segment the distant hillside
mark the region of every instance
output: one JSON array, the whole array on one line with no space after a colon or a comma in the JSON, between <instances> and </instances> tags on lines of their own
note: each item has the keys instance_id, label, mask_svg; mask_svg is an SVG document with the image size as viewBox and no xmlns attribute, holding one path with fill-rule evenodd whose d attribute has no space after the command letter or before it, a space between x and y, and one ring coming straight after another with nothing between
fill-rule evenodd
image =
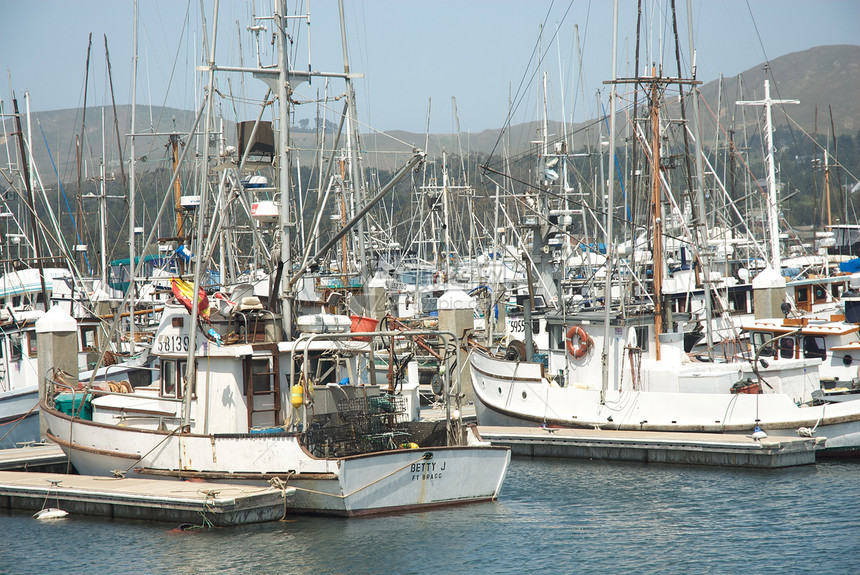
<instances>
[{"instance_id":1,"label":"distant hillside","mask_svg":"<svg viewBox=\"0 0 860 575\"><path fill-rule=\"evenodd\" d=\"M763 81L767 77L776 78L776 85L771 80L771 97L775 99L788 99L799 100L801 104L785 106L785 112L808 133L814 133L816 109L818 114L818 134L824 134L829 130L831 109L837 134L854 134L860 126L860 45L835 45L817 47L775 58L770 63L771 75L766 76L764 63L732 77L724 78L722 83L717 79L699 87L707 106L701 106L703 141L712 141L716 125L710 115L719 113L722 130L730 129L733 114L736 128L740 128L743 117L748 125L757 124L762 114L761 107L747 107L743 116L735 104L737 100L763 100ZM468 150L475 153L504 155L504 142L500 142L500 130L486 130L477 134L461 135L463 142L468 137ZM511 127L505 141L510 141L513 149L506 151L510 154L524 153L529 142L539 133L536 121ZM443 146L449 151L458 149L456 137L450 134L432 134L427 151L432 155L439 152ZM424 135L398 131L388 133L400 140L414 143L423 148ZM586 132L582 128L595 124L595 119L568 128L589 139L591 145L596 144L597 131ZM383 150L394 149L385 137L376 136L365 139L375 144L371 149ZM787 124L785 113L775 109L773 117L775 126ZM550 121L549 133L561 134L561 123ZM674 104L672 114L678 114L678 106Z\"/></svg>"},{"instance_id":2,"label":"distant hillside","mask_svg":"<svg viewBox=\"0 0 860 575\"><path fill-rule=\"evenodd\" d=\"M837 133L852 133L860 128L860 46L850 45L835 45L818 47L778 57L770 62L771 74L766 74L764 64L754 67L736 76L724 79L722 86L722 106L719 119L725 129L731 123L731 114L735 113L735 120L740 126L741 114L734 104L738 100L758 100L764 97L763 79L771 77L771 98L799 100L799 104L784 105L785 111L793 120L811 134L815 128L815 116L817 107L819 133L825 132L830 126L829 109L833 114L833 120ZM716 112L720 85L718 81L713 81L701 87L701 93L712 109ZM760 115L761 108L746 108L747 123L755 123ZM774 111L774 124L781 125L786 123L785 113Z\"/></svg>"},{"instance_id":3,"label":"distant hillside","mask_svg":"<svg viewBox=\"0 0 860 575\"><path fill-rule=\"evenodd\" d=\"M860 46L836 45L819 47L778 57L770 62L771 74L777 81L772 87L772 98L800 100L800 105L785 106L787 113L809 133L814 132L816 108L818 112L818 131L821 135L829 129L831 109L837 133L854 133L860 125ZM36 113L32 121L34 154L41 177L46 184L55 183L58 169L64 182L76 181L75 135L81 133L82 110L70 109ZM712 139L715 127L708 108L719 115L723 129L729 129L733 115L738 128L742 117L734 101L741 99L761 99L763 95L764 66L760 65L722 81L712 81L700 87L707 105L702 107L704 142ZM456 155L460 152L500 156L526 153L530 141L536 137L538 124L534 121L510 127L504 139L500 140L501 129L459 135L431 134L426 150L431 158L438 157L443 148ZM401 165L412 146L424 149L426 135L401 131L391 131L385 134L366 134L362 136L363 148L368 151L367 163L379 168L389 170ZM166 132L187 133L194 119L194 112L168 108L160 109L137 106L137 132ZM101 107L87 108L87 138L83 158L101 157ZM137 139L137 154L151 168L164 164L168 159L163 140L143 136ZM118 158L112 108L105 109L109 171L118 172ZM130 124L131 106L118 106L117 111L125 161L128 161L127 135ZM293 143L297 148L309 150L314 147L315 137L313 133L293 132ZM747 108L745 117L748 124L757 123L762 111L757 108ZM228 141L235 142L235 125L227 120L225 127ZM777 125L786 124L785 115L777 110L773 118ZM561 123L550 122L550 133L561 134ZM313 152L303 152L302 164L312 161ZM6 134L13 133L11 120L6 119ZM57 168L53 166L44 140L50 145L52 158ZM587 133L579 131L578 148ZM99 167L87 165L86 171L91 174ZM592 130L589 143L595 143L596 131ZM592 121L573 127L578 131ZM5 147L0 133L0 151ZM508 141L513 149L505 149Z\"/></svg>"}]
</instances>

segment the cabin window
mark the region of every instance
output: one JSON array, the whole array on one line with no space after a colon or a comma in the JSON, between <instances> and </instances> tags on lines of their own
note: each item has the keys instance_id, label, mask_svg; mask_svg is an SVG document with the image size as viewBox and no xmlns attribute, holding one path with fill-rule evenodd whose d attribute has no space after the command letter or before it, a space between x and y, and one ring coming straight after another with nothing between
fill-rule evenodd
<instances>
[{"instance_id":1,"label":"cabin window","mask_svg":"<svg viewBox=\"0 0 860 575\"><path fill-rule=\"evenodd\" d=\"M731 311L741 313L749 313L750 311L747 305L748 300L747 295L748 292L743 290L736 290L729 293L729 304Z\"/></svg>"},{"instance_id":2,"label":"cabin window","mask_svg":"<svg viewBox=\"0 0 860 575\"><path fill-rule=\"evenodd\" d=\"M313 357L311 360L312 373L314 373L315 380L318 384L337 383L337 360L323 357L319 357L314 363ZM316 362L315 370L313 367ZM354 384L358 382L350 382Z\"/></svg>"},{"instance_id":3,"label":"cabin window","mask_svg":"<svg viewBox=\"0 0 860 575\"><path fill-rule=\"evenodd\" d=\"M38 346L37 335L34 330L27 332L27 342L28 356L31 358L36 358L38 354Z\"/></svg>"},{"instance_id":4,"label":"cabin window","mask_svg":"<svg viewBox=\"0 0 860 575\"><path fill-rule=\"evenodd\" d=\"M18 308L21 304L21 296L13 296L12 301L12 303L13 307Z\"/></svg>"},{"instance_id":5,"label":"cabin window","mask_svg":"<svg viewBox=\"0 0 860 575\"><path fill-rule=\"evenodd\" d=\"M251 376L253 392L255 393L266 392L271 392L272 388L270 368L268 359L254 359L251 363Z\"/></svg>"},{"instance_id":6,"label":"cabin window","mask_svg":"<svg viewBox=\"0 0 860 575\"><path fill-rule=\"evenodd\" d=\"M176 379L175 362L171 360L162 360L161 365L161 380L162 384L161 393L164 396L175 396L176 392Z\"/></svg>"},{"instance_id":7,"label":"cabin window","mask_svg":"<svg viewBox=\"0 0 860 575\"><path fill-rule=\"evenodd\" d=\"M644 352L648 352L648 344L649 340L648 335L648 326L634 326L637 342L637 346Z\"/></svg>"},{"instance_id":8,"label":"cabin window","mask_svg":"<svg viewBox=\"0 0 860 575\"><path fill-rule=\"evenodd\" d=\"M97 351L98 347L97 331L95 327L81 327L81 350L87 352L92 352Z\"/></svg>"},{"instance_id":9,"label":"cabin window","mask_svg":"<svg viewBox=\"0 0 860 575\"><path fill-rule=\"evenodd\" d=\"M184 388L187 370L186 369L187 362L184 360L177 360L176 362L177 382L177 391L176 396L180 399L184 397ZM196 389L192 389L192 398L196 398Z\"/></svg>"},{"instance_id":10,"label":"cabin window","mask_svg":"<svg viewBox=\"0 0 860 575\"><path fill-rule=\"evenodd\" d=\"M550 348L557 350L564 350L565 346L564 336L565 332L562 326L553 326L547 329L550 336Z\"/></svg>"},{"instance_id":11,"label":"cabin window","mask_svg":"<svg viewBox=\"0 0 860 575\"><path fill-rule=\"evenodd\" d=\"M10 336L10 359L13 361L18 361L22 359L23 352L23 348L20 334L14 334Z\"/></svg>"},{"instance_id":12,"label":"cabin window","mask_svg":"<svg viewBox=\"0 0 860 575\"><path fill-rule=\"evenodd\" d=\"M773 347L772 344L773 334L769 332L752 332L752 341L755 349L760 357L770 357L774 355Z\"/></svg>"},{"instance_id":13,"label":"cabin window","mask_svg":"<svg viewBox=\"0 0 860 575\"><path fill-rule=\"evenodd\" d=\"M795 340L791 337L785 337L779 341L780 357L786 359L793 359L795 355Z\"/></svg>"},{"instance_id":14,"label":"cabin window","mask_svg":"<svg viewBox=\"0 0 860 575\"><path fill-rule=\"evenodd\" d=\"M183 360L168 360L162 359L160 367L161 373L161 395L165 397L171 397L182 398L184 391L184 380L186 373L186 366L187 362Z\"/></svg>"},{"instance_id":15,"label":"cabin window","mask_svg":"<svg viewBox=\"0 0 860 575\"><path fill-rule=\"evenodd\" d=\"M797 304L805 303L809 301L808 288L806 287L799 287L795 289L795 298Z\"/></svg>"},{"instance_id":16,"label":"cabin window","mask_svg":"<svg viewBox=\"0 0 860 575\"><path fill-rule=\"evenodd\" d=\"M5 338L1 337L0 338L0 358L6 357L5 356Z\"/></svg>"},{"instance_id":17,"label":"cabin window","mask_svg":"<svg viewBox=\"0 0 860 575\"><path fill-rule=\"evenodd\" d=\"M804 336L804 358L817 358L824 359L826 356L826 350L824 338L820 336Z\"/></svg>"},{"instance_id":18,"label":"cabin window","mask_svg":"<svg viewBox=\"0 0 860 575\"><path fill-rule=\"evenodd\" d=\"M827 290L825 286L821 285L816 285L814 288L814 303L821 303L826 302L827 298Z\"/></svg>"}]
</instances>

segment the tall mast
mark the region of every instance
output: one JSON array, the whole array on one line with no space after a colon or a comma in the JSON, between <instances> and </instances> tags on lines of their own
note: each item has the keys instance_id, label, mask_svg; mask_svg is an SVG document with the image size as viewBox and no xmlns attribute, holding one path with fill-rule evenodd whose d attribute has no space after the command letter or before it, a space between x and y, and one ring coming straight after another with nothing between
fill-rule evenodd
<instances>
[{"instance_id":1,"label":"tall mast","mask_svg":"<svg viewBox=\"0 0 860 575\"><path fill-rule=\"evenodd\" d=\"M13 95L12 103L16 126L16 133L19 145L19 150L21 157L21 165L23 172L23 178L27 191L27 199L32 230L36 261L40 279L41 290L44 303L44 308L46 311L50 309L51 303L47 293L45 278L43 271L43 264L41 254L41 249L40 234L37 226L34 195L28 160L32 157L28 155L27 150L25 146L17 100ZM28 98L28 93L24 95Z\"/></svg>"},{"instance_id":2,"label":"tall mast","mask_svg":"<svg viewBox=\"0 0 860 575\"><path fill-rule=\"evenodd\" d=\"M279 0L275 14L275 30L278 46L278 73L277 94L279 102L279 137L278 154L280 205L281 244L280 255L281 265L289 272L292 267L292 256L291 249L292 235L289 213L290 209L289 182L290 175L289 154L289 110L288 89L290 80L285 26L287 22L286 5L285 0ZM291 287L288 282L281 281L282 316L283 327L288 339L292 338L292 304Z\"/></svg>"},{"instance_id":3,"label":"tall mast","mask_svg":"<svg viewBox=\"0 0 860 575\"><path fill-rule=\"evenodd\" d=\"M181 178L176 178L174 185L174 201L175 223L175 234L177 242L185 243L184 237L185 235L183 227L183 211L181 203L182 197ZM178 134L172 134L168 137L172 152L172 171L176 171L179 164L179 152L178 148L180 139ZM177 263L180 276L184 270L184 264L181 259Z\"/></svg>"},{"instance_id":4,"label":"tall mast","mask_svg":"<svg viewBox=\"0 0 860 575\"><path fill-rule=\"evenodd\" d=\"M138 61L138 1L134 1L134 9L133 51L132 80L131 119L129 186L129 225L128 229L129 239L129 283L130 297L128 297L129 315L129 340L130 350L133 354L135 349L134 332L135 279L134 274L136 265L135 258L134 232L135 224L135 202L136 180L135 172L136 158L135 150L136 118L137 65Z\"/></svg>"},{"instance_id":5,"label":"tall mast","mask_svg":"<svg viewBox=\"0 0 860 575\"><path fill-rule=\"evenodd\" d=\"M708 351L710 355L713 345L713 338L711 328L713 310L711 301L712 287L710 277L710 262L706 248L708 239L706 211L704 197L704 177L703 154L699 122L698 92L695 84L693 84L690 91L693 114L691 125L695 145L696 171L696 228L698 233L699 247L697 253L703 272L703 281L706 293L705 302L705 307L707 327L706 332ZM692 61L691 80L696 81L696 62L694 46L692 9L690 0L687 0L688 34L690 52ZM675 18L674 1L673 2L673 22L676 22ZM681 76L681 70L679 64L679 76ZM683 84L679 88L683 93ZM684 111L682 98L682 112ZM687 132L684 130L685 140Z\"/></svg>"},{"instance_id":6,"label":"tall mast","mask_svg":"<svg viewBox=\"0 0 860 575\"><path fill-rule=\"evenodd\" d=\"M611 175L609 179L607 208L606 243L606 275L604 291L604 324L602 360L602 373L601 404L605 403L605 397L609 382L609 356L611 305L611 279L613 236L614 183L615 177ZM613 5L612 50L610 105L610 129L609 140L610 166L614 165L615 143L616 104L617 54L618 0L614 0ZM611 168L610 174L614 174Z\"/></svg>"},{"instance_id":7,"label":"tall mast","mask_svg":"<svg viewBox=\"0 0 860 575\"><path fill-rule=\"evenodd\" d=\"M651 178L652 184L653 226L652 230L653 240L652 256L653 266L652 270L654 302L655 357L659 361L661 357L660 341L659 336L663 333L662 308L662 237L663 233L661 201L660 156L658 84L656 69L652 69L651 100L651 109L650 113L652 132L651 142L652 152L652 169Z\"/></svg>"},{"instance_id":8,"label":"tall mast","mask_svg":"<svg viewBox=\"0 0 860 575\"><path fill-rule=\"evenodd\" d=\"M107 257L106 240L107 228L106 205L107 194L106 187L106 145L105 122L105 106L102 106L102 159L100 169L100 185L99 208L100 232L100 258L101 280L101 289L107 291Z\"/></svg>"},{"instance_id":9,"label":"tall mast","mask_svg":"<svg viewBox=\"0 0 860 575\"><path fill-rule=\"evenodd\" d=\"M362 183L362 179L358 155L359 135L354 89L350 76L350 71L345 24L343 0L338 0L339 10L346 91L346 97L348 113L347 119L348 123L347 130L347 147L349 155L350 167L349 173L353 192L353 214L364 202ZM359 264L361 274L369 273L369 267L366 263L364 239L365 235L364 221L359 221L357 225L358 239L357 243Z\"/></svg>"},{"instance_id":10,"label":"tall mast","mask_svg":"<svg viewBox=\"0 0 860 575\"><path fill-rule=\"evenodd\" d=\"M77 244L84 244L83 210L82 169L82 148L86 134L86 118L89 68L92 44L92 32L89 36L85 74L85 81L83 101L83 107L80 139L77 144L77 187L76 210L76 228ZM76 245L76 250L78 253L78 263L79 269L83 270L86 260L86 253L82 245L79 249Z\"/></svg>"},{"instance_id":11,"label":"tall mast","mask_svg":"<svg viewBox=\"0 0 860 575\"><path fill-rule=\"evenodd\" d=\"M195 250L197 254L195 259L193 287L193 301L191 313L191 326L189 332L188 354L186 367L187 373L183 398L183 428L188 429L190 424L192 394L196 381L196 365L195 356L200 297L199 293L202 268L206 265L205 256L208 247L203 246L206 215L208 207L208 171L210 147L209 138L212 116L215 69L215 58L219 4L219 0L215 0L213 9L212 38L207 65L209 74L206 105L206 116L204 128L203 153L200 184L201 198L198 215Z\"/></svg>"},{"instance_id":12,"label":"tall mast","mask_svg":"<svg viewBox=\"0 0 860 575\"><path fill-rule=\"evenodd\" d=\"M781 258L779 240L779 230L778 223L779 215L777 193L775 177L775 165L773 140L772 109L772 104L799 104L798 100L781 99L776 101L770 97L770 91L769 80L765 78L764 83L765 99L753 101L737 101L736 105L765 105L766 128L766 143L767 149L766 160L768 172L767 176L768 192L768 219L770 236L772 260L771 264L778 273L781 268Z\"/></svg>"}]
</instances>

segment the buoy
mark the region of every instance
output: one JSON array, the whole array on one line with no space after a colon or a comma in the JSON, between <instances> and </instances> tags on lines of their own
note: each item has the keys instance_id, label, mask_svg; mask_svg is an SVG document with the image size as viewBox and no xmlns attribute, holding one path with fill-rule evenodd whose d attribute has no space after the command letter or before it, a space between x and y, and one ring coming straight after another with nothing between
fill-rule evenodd
<instances>
[{"instance_id":1,"label":"buoy","mask_svg":"<svg viewBox=\"0 0 860 575\"><path fill-rule=\"evenodd\" d=\"M304 399L303 397L304 393L303 386L299 384L295 384L291 389L291 403L293 407L298 408L302 406Z\"/></svg>"},{"instance_id":2,"label":"buoy","mask_svg":"<svg viewBox=\"0 0 860 575\"><path fill-rule=\"evenodd\" d=\"M34 514L33 518L40 519L59 519L68 516L68 512L57 508L45 508Z\"/></svg>"},{"instance_id":3,"label":"buoy","mask_svg":"<svg viewBox=\"0 0 860 575\"><path fill-rule=\"evenodd\" d=\"M764 439L768 437L766 433L757 426L756 426L751 436L756 441Z\"/></svg>"}]
</instances>

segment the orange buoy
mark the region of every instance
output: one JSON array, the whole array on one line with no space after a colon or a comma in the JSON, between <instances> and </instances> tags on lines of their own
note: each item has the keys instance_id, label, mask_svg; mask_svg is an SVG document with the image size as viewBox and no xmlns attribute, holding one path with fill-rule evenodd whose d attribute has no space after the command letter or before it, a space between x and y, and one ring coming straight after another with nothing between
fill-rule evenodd
<instances>
[{"instance_id":1,"label":"orange buoy","mask_svg":"<svg viewBox=\"0 0 860 575\"><path fill-rule=\"evenodd\" d=\"M566 335L567 345L567 350L570 355L576 359L581 359L586 356L593 345L593 340L580 325L576 325L569 328ZM576 343L573 342L576 337Z\"/></svg>"}]
</instances>

